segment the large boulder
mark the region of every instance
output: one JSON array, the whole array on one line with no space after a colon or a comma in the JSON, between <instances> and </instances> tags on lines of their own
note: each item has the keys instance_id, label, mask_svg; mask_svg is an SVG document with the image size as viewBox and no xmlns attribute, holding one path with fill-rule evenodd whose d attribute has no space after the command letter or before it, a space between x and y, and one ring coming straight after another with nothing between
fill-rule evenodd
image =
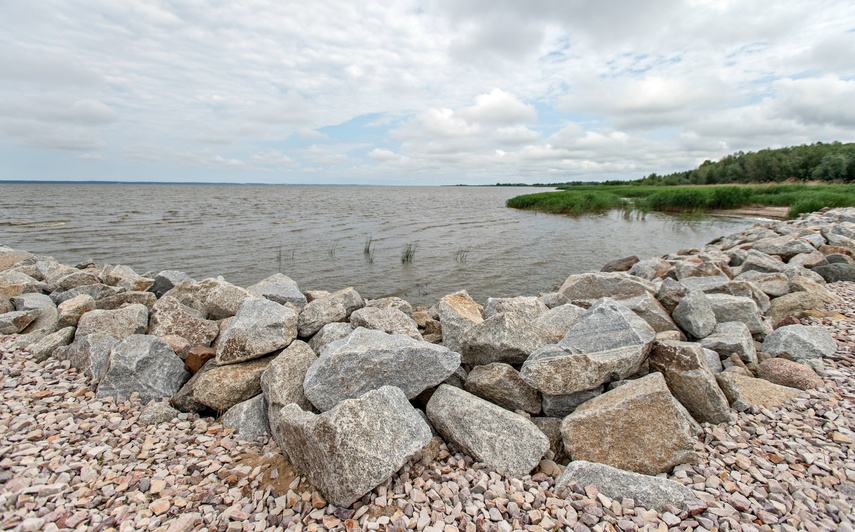
<instances>
[{"instance_id":1,"label":"large boulder","mask_svg":"<svg viewBox=\"0 0 855 532\"><path fill-rule=\"evenodd\" d=\"M437 310L442 329L443 344L452 351L460 352L462 348L461 342L463 334L471 327L483 321L481 305L472 300L464 290L444 296L437 305Z\"/></svg>"},{"instance_id":2,"label":"large boulder","mask_svg":"<svg viewBox=\"0 0 855 532\"><path fill-rule=\"evenodd\" d=\"M737 354L742 361L746 363L757 363L757 357L755 345L750 331L745 323L734 321L718 323L712 333L700 341L701 345L705 348L716 352L722 360L729 358L732 354Z\"/></svg>"},{"instance_id":3,"label":"large boulder","mask_svg":"<svg viewBox=\"0 0 855 532\"><path fill-rule=\"evenodd\" d=\"M214 280L207 280L204 303L207 318L213 320L218 320L230 317L236 315L244 301L253 297L247 290L227 282L221 276Z\"/></svg>"},{"instance_id":4,"label":"large boulder","mask_svg":"<svg viewBox=\"0 0 855 532\"><path fill-rule=\"evenodd\" d=\"M550 334L536 327L520 313L500 313L474 325L464 332L460 338L462 362L469 365L482 365L497 362L503 362L511 364L522 364L532 352L554 340Z\"/></svg>"},{"instance_id":5,"label":"large boulder","mask_svg":"<svg viewBox=\"0 0 855 532\"><path fill-rule=\"evenodd\" d=\"M674 309L672 313L673 319L689 337L697 339L704 338L712 332L716 324L716 317L711 304L706 294L699 290L693 290L684 295Z\"/></svg>"},{"instance_id":6,"label":"large boulder","mask_svg":"<svg viewBox=\"0 0 855 532\"><path fill-rule=\"evenodd\" d=\"M772 297L778 297L789 293L790 289L790 280L785 273L763 273L755 271L747 271L737 276L734 280L741 281L751 282L766 294Z\"/></svg>"},{"instance_id":7,"label":"large boulder","mask_svg":"<svg viewBox=\"0 0 855 532\"><path fill-rule=\"evenodd\" d=\"M577 407L591 399L600 395L605 392L605 384L591 390L587 390L565 395L550 395L544 394L542 397L542 406L543 414L547 416L563 418L573 412Z\"/></svg>"},{"instance_id":8,"label":"large boulder","mask_svg":"<svg viewBox=\"0 0 855 532\"><path fill-rule=\"evenodd\" d=\"M775 384L801 390L813 389L823 385L823 381L815 372L811 367L782 358L770 358L761 362L758 366L758 376Z\"/></svg>"},{"instance_id":9,"label":"large boulder","mask_svg":"<svg viewBox=\"0 0 855 532\"><path fill-rule=\"evenodd\" d=\"M587 273L572 275L566 279L558 291L563 294L575 304L581 304L581 306L588 306L600 298L624 299L641 295L646 292L655 293L657 288L652 282L623 272L613 272L609 273Z\"/></svg>"},{"instance_id":10,"label":"large boulder","mask_svg":"<svg viewBox=\"0 0 855 532\"><path fill-rule=\"evenodd\" d=\"M668 472L677 464L695 462L697 457L693 449L699 427L686 410L670 393L664 378L661 373L652 373L644 377L631 381L585 403L564 419L561 429L566 449L575 460L584 460L606 464L618 468L651 475Z\"/></svg>"},{"instance_id":11,"label":"large boulder","mask_svg":"<svg viewBox=\"0 0 855 532\"><path fill-rule=\"evenodd\" d=\"M98 333L92 333L76 339L69 345L57 348L54 352L54 358L63 361L69 361L70 365L85 375L89 383L98 384L106 369L111 349L120 341L114 337Z\"/></svg>"},{"instance_id":12,"label":"large boulder","mask_svg":"<svg viewBox=\"0 0 855 532\"><path fill-rule=\"evenodd\" d=\"M717 382L734 409L742 411L752 406L760 406L768 408L778 407L802 394L801 390L778 385L763 379L751 377L734 372L725 371L716 375Z\"/></svg>"},{"instance_id":13,"label":"large boulder","mask_svg":"<svg viewBox=\"0 0 855 532\"><path fill-rule=\"evenodd\" d=\"M425 389L436 386L452 374L460 366L460 355L444 347L413 339L403 335L392 335L379 331L361 328L357 328L352 334L327 346L322 355L307 371L303 386L306 397L321 411L327 411L343 400L359 396L368 391L389 385L401 388L408 399L412 399Z\"/></svg>"},{"instance_id":14,"label":"large boulder","mask_svg":"<svg viewBox=\"0 0 855 532\"><path fill-rule=\"evenodd\" d=\"M789 235L763 239L753 242L752 249L768 255L775 255L779 256L786 262L796 255L815 251L814 247L806 241Z\"/></svg>"},{"instance_id":15,"label":"large boulder","mask_svg":"<svg viewBox=\"0 0 855 532\"><path fill-rule=\"evenodd\" d=\"M298 318L294 310L273 301L261 298L245 299L230 326L226 329L218 343L216 359L218 364L230 364L259 358L286 347L296 338Z\"/></svg>"},{"instance_id":16,"label":"large boulder","mask_svg":"<svg viewBox=\"0 0 855 532\"><path fill-rule=\"evenodd\" d=\"M270 433L264 395L260 394L252 398L237 404L228 409L223 415L221 421L225 427L233 429L236 435L245 440L252 440Z\"/></svg>"},{"instance_id":17,"label":"large boulder","mask_svg":"<svg viewBox=\"0 0 855 532\"><path fill-rule=\"evenodd\" d=\"M619 302L631 310L651 326L656 333L671 331L681 331L664 308L651 293L645 292L644 294L630 298L620 300Z\"/></svg>"},{"instance_id":18,"label":"large boulder","mask_svg":"<svg viewBox=\"0 0 855 532\"><path fill-rule=\"evenodd\" d=\"M156 337L139 334L133 334L125 338L113 346L109 355L106 369L97 389L97 397L110 397L129 398L132 393L137 392L141 403L168 398L175 394L190 376L181 360L166 343Z\"/></svg>"},{"instance_id":19,"label":"large boulder","mask_svg":"<svg viewBox=\"0 0 855 532\"><path fill-rule=\"evenodd\" d=\"M539 316L544 313L549 309L544 302L540 301L537 297L529 296L520 296L509 298L488 298L482 315L486 319L501 313L515 313L530 321L534 321Z\"/></svg>"},{"instance_id":20,"label":"large boulder","mask_svg":"<svg viewBox=\"0 0 855 532\"><path fill-rule=\"evenodd\" d=\"M146 289L158 298L160 298L170 290L180 283L186 281L192 282L192 279L186 273L174 270L164 270L155 275L153 279L153 284Z\"/></svg>"},{"instance_id":21,"label":"large boulder","mask_svg":"<svg viewBox=\"0 0 855 532\"><path fill-rule=\"evenodd\" d=\"M659 287L655 295L658 302L670 313L672 313L684 296L689 293L689 289L683 284L671 278L665 278Z\"/></svg>"},{"instance_id":22,"label":"large boulder","mask_svg":"<svg viewBox=\"0 0 855 532\"><path fill-rule=\"evenodd\" d=\"M82 294L58 304L58 327L62 328L71 326L76 327L81 316L85 313L96 309L96 300L87 294Z\"/></svg>"},{"instance_id":23,"label":"large boulder","mask_svg":"<svg viewBox=\"0 0 855 532\"><path fill-rule=\"evenodd\" d=\"M572 483L576 483L579 487L596 486L598 492L616 501L629 498L646 507L663 513L669 505L680 509L682 505L699 499L690 488L672 480L623 470L603 464L580 460L570 462L556 481L554 492L558 495Z\"/></svg>"},{"instance_id":24,"label":"large boulder","mask_svg":"<svg viewBox=\"0 0 855 532\"><path fill-rule=\"evenodd\" d=\"M206 415L220 415L223 411L218 412L214 411L206 405L198 401L194 397L194 390L198 381L202 378L205 373L217 367L215 360L211 359L202 365L182 387L170 398L169 403L175 408L182 412L203 414Z\"/></svg>"},{"instance_id":25,"label":"large boulder","mask_svg":"<svg viewBox=\"0 0 855 532\"><path fill-rule=\"evenodd\" d=\"M82 286L68 291L58 292L52 292L50 295L51 299L58 305L70 299L72 299L80 295L88 295L97 301L110 296L116 295L120 290L101 283L98 284Z\"/></svg>"},{"instance_id":26,"label":"large boulder","mask_svg":"<svg viewBox=\"0 0 855 532\"><path fill-rule=\"evenodd\" d=\"M27 349L32 353L34 360L38 362L44 361L52 355L57 348L69 345L74 337L75 328L70 326L58 330L45 336L39 340L29 345Z\"/></svg>"},{"instance_id":27,"label":"large boulder","mask_svg":"<svg viewBox=\"0 0 855 532\"><path fill-rule=\"evenodd\" d=\"M741 264L741 272L752 271L757 271L763 273L769 273L782 272L786 270L786 265L782 262L764 253L751 249L753 250L749 250Z\"/></svg>"},{"instance_id":28,"label":"large boulder","mask_svg":"<svg viewBox=\"0 0 855 532\"><path fill-rule=\"evenodd\" d=\"M549 448L549 440L532 422L525 418L467 392L449 385L440 385L427 404L426 413L432 425L446 440L453 443L475 459L505 471L511 475L520 476L528 474L538 463Z\"/></svg>"},{"instance_id":29,"label":"large boulder","mask_svg":"<svg viewBox=\"0 0 855 532\"><path fill-rule=\"evenodd\" d=\"M822 266L818 266L811 270L822 276L825 281L829 283L844 281L850 282L855 280L855 265L844 263L834 263Z\"/></svg>"},{"instance_id":30,"label":"large boulder","mask_svg":"<svg viewBox=\"0 0 855 532\"><path fill-rule=\"evenodd\" d=\"M798 362L813 359L819 359L833 355L837 349L837 342L828 330L823 327L819 327L800 325L790 325L780 327L768 335L763 341L762 350L774 357L781 357Z\"/></svg>"},{"instance_id":31,"label":"large boulder","mask_svg":"<svg viewBox=\"0 0 855 532\"><path fill-rule=\"evenodd\" d=\"M307 474L312 484L333 505L346 508L375 487L389 478L406 463L411 456L426 445L431 439L430 427L410 404L401 389L385 386L356 398L343 401L328 412L318 415L303 411L293 403L285 406L278 420L285 451L295 465Z\"/></svg>"},{"instance_id":32,"label":"large boulder","mask_svg":"<svg viewBox=\"0 0 855 532\"><path fill-rule=\"evenodd\" d=\"M131 291L129 292L121 292L113 295L109 295L97 300L96 301L96 308L102 310L115 310L129 304L141 304L151 310L157 302L157 298L153 293L140 291Z\"/></svg>"},{"instance_id":33,"label":"large boulder","mask_svg":"<svg viewBox=\"0 0 855 532\"><path fill-rule=\"evenodd\" d=\"M627 257L612 260L603 265L600 271L604 273L613 272L626 272L640 260L636 255L632 255Z\"/></svg>"},{"instance_id":34,"label":"large boulder","mask_svg":"<svg viewBox=\"0 0 855 532\"><path fill-rule=\"evenodd\" d=\"M504 363L492 363L487 365L476 366L469 372L464 386L465 390L511 411L521 410L537 416L541 409L541 397L539 392L531 387L520 377L519 372L509 365Z\"/></svg>"},{"instance_id":35,"label":"large boulder","mask_svg":"<svg viewBox=\"0 0 855 532\"><path fill-rule=\"evenodd\" d=\"M300 290L296 282L289 277L280 273L277 273L247 288L249 292L283 305L290 303L301 309L307 304L307 300L304 294Z\"/></svg>"},{"instance_id":36,"label":"large boulder","mask_svg":"<svg viewBox=\"0 0 855 532\"><path fill-rule=\"evenodd\" d=\"M273 357L268 357L244 362L213 367L201 374L195 382L193 389L193 399L217 412L222 413L237 404L252 398L261 393L261 377Z\"/></svg>"},{"instance_id":37,"label":"large boulder","mask_svg":"<svg viewBox=\"0 0 855 532\"><path fill-rule=\"evenodd\" d=\"M315 352L305 343L300 340L296 340L273 359L261 375L261 387L267 403L267 410L266 414L270 420L278 419L281 409L288 404L295 404L303 410L311 410L313 406L306 397L303 388L303 383L307 371L317 359ZM278 431L279 424L270 422L270 429L276 442L281 442L281 435Z\"/></svg>"},{"instance_id":38,"label":"large boulder","mask_svg":"<svg viewBox=\"0 0 855 532\"><path fill-rule=\"evenodd\" d=\"M726 423L732 420L732 415L728 401L716 382L715 376L708 364L702 347L695 343L673 341L655 342L655 344L649 358L651 370L660 372L664 377L670 391L698 422L708 422L713 424Z\"/></svg>"},{"instance_id":39,"label":"large boulder","mask_svg":"<svg viewBox=\"0 0 855 532\"><path fill-rule=\"evenodd\" d=\"M554 306L536 318L532 323L532 325L545 332L556 342L561 340L565 336L567 332L581 317L587 310L569 303L568 303L562 305Z\"/></svg>"},{"instance_id":40,"label":"large boulder","mask_svg":"<svg viewBox=\"0 0 855 532\"><path fill-rule=\"evenodd\" d=\"M148 324L148 310L144 305L133 304L116 310L93 310L82 315L79 319L75 338L79 338L88 334L95 333L105 334L121 340L132 335L145 334Z\"/></svg>"},{"instance_id":41,"label":"large boulder","mask_svg":"<svg viewBox=\"0 0 855 532\"><path fill-rule=\"evenodd\" d=\"M626 307L609 298L604 298L593 305L568 332L558 345L548 345L532 353L522 366L521 376L529 385L545 394L554 395L564 395L591 389L611 380L623 379L634 374L646 358L656 334L649 325Z\"/></svg>"},{"instance_id":42,"label":"large boulder","mask_svg":"<svg viewBox=\"0 0 855 532\"><path fill-rule=\"evenodd\" d=\"M326 347L326 346L335 341L346 337L352 333L355 328L350 323L342 322L334 322L326 325L309 340L308 344L316 354L320 355Z\"/></svg>"},{"instance_id":43,"label":"large boulder","mask_svg":"<svg viewBox=\"0 0 855 532\"><path fill-rule=\"evenodd\" d=\"M757 305L752 299L745 297L733 296L725 294L706 294L708 298L717 322L739 321L745 324L753 335L764 335L768 332L767 327L762 320L761 314Z\"/></svg>"},{"instance_id":44,"label":"large boulder","mask_svg":"<svg viewBox=\"0 0 855 532\"><path fill-rule=\"evenodd\" d=\"M209 346L219 333L219 328L216 322L204 319L200 312L184 305L176 298L169 296L164 296L155 303L150 317L149 328L149 333L158 336L168 336L172 335L184 338L193 346Z\"/></svg>"},{"instance_id":45,"label":"large boulder","mask_svg":"<svg viewBox=\"0 0 855 532\"><path fill-rule=\"evenodd\" d=\"M391 334L401 334L417 340L422 340L422 336L419 332L416 322L399 309L391 308L365 307L353 312L350 317L350 323L355 327L360 327L377 330Z\"/></svg>"},{"instance_id":46,"label":"large boulder","mask_svg":"<svg viewBox=\"0 0 855 532\"><path fill-rule=\"evenodd\" d=\"M398 297L391 296L387 297L365 301L365 307L370 307L374 308L387 309L392 308L400 311L410 317L413 317L413 308L410 303Z\"/></svg>"},{"instance_id":47,"label":"large boulder","mask_svg":"<svg viewBox=\"0 0 855 532\"><path fill-rule=\"evenodd\" d=\"M19 333L23 330L39 316L39 311L35 309L24 311L13 311L0 314L0 334L6 335Z\"/></svg>"},{"instance_id":48,"label":"large boulder","mask_svg":"<svg viewBox=\"0 0 855 532\"><path fill-rule=\"evenodd\" d=\"M298 330L300 338L309 338L329 323L346 321L354 311L364 306L364 302L361 297L351 286L320 298L312 300L302 308L298 320Z\"/></svg>"},{"instance_id":49,"label":"large boulder","mask_svg":"<svg viewBox=\"0 0 855 532\"><path fill-rule=\"evenodd\" d=\"M0 294L8 297L12 297L27 293L40 293L45 287L44 283L24 273L15 271L7 271L0 273Z\"/></svg>"}]
</instances>

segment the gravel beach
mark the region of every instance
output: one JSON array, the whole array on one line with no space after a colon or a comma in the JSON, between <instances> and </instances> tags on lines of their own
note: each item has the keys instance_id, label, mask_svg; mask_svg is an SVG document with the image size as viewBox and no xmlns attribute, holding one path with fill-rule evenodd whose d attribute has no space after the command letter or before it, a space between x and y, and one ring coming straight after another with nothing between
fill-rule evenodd
<instances>
[{"instance_id":1,"label":"gravel beach","mask_svg":"<svg viewBox=\"0 0 855 532\"><path fill-rule=\"evenodd\" d=\"M828 327L840 344L836 355L825 360L824 386L777 409L751 408L729 424L705 425L695 447L701 458L698 464L677 466L669 477L694 489L707 506L647 510L630 499L610 500L591 486L575 486L560 494L553 491L560 467L544 460L536 474L519 479L507 477L447 447L436 438L390 479L347 509L331 506L285 461L271 438L242 442L215 420L184 413L175 420L146 425L139 420L143 405L135 398L121 402L95 399L82 374L53 359L37 364L29 353L13 349L10 339L0 337L0 385L4 397L0 406L0 530L153 530L174 532L196 530L424 530L433 531L470 530L626 530L855 530L855 378L852 349L855 338L855 282L827 285L843 302L801 320L803 324Z\"/></svg>"}]
</instances>

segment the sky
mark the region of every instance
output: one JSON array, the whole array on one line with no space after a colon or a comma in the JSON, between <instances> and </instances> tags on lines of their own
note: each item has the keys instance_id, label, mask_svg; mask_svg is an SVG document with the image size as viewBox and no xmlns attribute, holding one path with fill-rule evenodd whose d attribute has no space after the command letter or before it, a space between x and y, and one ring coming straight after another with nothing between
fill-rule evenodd
<instances>
[{"instance_id":1,"label":"sky","mask_svg":"<svg viewBox=\"0 0 855 532\"><path fill-rule=\"evenodd\" d=\"M263 1L259 0L3 0L0 4L0 180L70 180L426 185L560 182L631 179L689 169L731 153L816 142L855 141L855 3L850 0L530 0Z\"/></svg>"}]
</instances>

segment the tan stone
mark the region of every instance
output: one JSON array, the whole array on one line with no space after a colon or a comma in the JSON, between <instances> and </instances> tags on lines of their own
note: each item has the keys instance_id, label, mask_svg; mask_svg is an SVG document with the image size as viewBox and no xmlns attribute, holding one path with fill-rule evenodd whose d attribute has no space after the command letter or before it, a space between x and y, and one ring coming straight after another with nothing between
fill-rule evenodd
<instances>
[{"instance_id":1,"label":"tan stone","mask_svg":"<svg viewBox=\"0 0 855 532\"><path fill-rule=\"evenodd\" d=\"M797 389L776 384L763 379L750 377L733 372L724 371L716 376L719 385L730 402L732 407L738 410L744 410L751 406L757 405L769 408L779 406L799 396L802 392Z\"/></svg>"},{"instance_id":2,"label":"tan stone","mask_svg":"<svg viewBox=\"0 0 855 532\"><path fill-rule=\"evenodd\" d=\"M822 380L811 367L782 358L771 358L763 361L759 365L759 377L776 384L802 390L810 389L822 386Z\"/></svg>"}]
</instances>

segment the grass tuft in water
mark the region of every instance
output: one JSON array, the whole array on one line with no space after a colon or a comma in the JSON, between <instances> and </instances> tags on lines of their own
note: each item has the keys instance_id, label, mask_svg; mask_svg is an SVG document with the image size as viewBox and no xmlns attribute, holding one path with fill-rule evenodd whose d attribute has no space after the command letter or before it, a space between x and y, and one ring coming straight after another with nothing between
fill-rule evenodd
<instances>
[{"instance_id":1,"label":"grass tuft in water","mask_svg":"<svg viewBox=\"0 0 855 532\"><path fill-rule=\"evenodd\" d=\"M407 244L402 252L401 257L401 264L408 264L412 262L415 254L416 248L416 243L412 242Z\"/></svg>"},{"instance_id":2,"label":"grass tuft in water","mask_svg":"<svg viewBox=\"0 0 855 532\"><path fill-rule=\"evenodd\" d=\"M465 248L467 249L462 249L457 251L455 254L455 262L459 263L463 263L466 262L468 253L469 252L469 248Z\"/></svg>"}]
</instances>

